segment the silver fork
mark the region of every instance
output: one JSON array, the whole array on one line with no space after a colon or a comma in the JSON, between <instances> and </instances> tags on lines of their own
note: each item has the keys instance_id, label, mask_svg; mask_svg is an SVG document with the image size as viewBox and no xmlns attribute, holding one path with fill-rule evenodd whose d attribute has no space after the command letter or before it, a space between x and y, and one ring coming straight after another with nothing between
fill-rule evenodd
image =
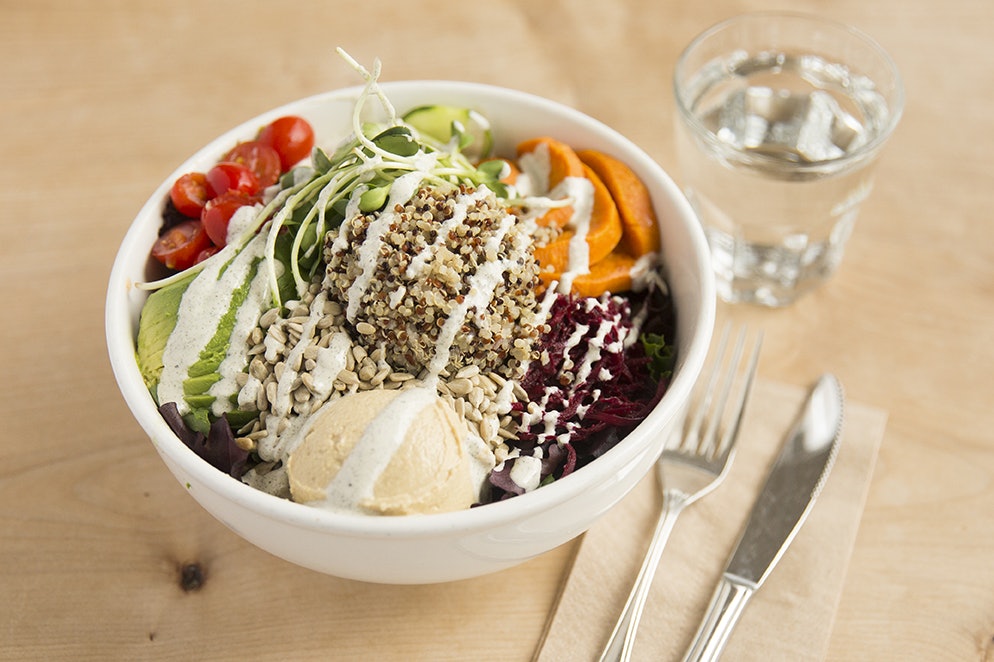
<instances>
[{"instance_id":1,"label":"silver fork","mask_svg":"<svg viewBox=\"0 0 994 662\"><path fill-rule=\"evenodd\" d=\"M761 332L755 340L741 384L733 401L729 402L743 356L747 337L745 329L740 330L723 379L718 383L730 336L730 326L726 325L715 351L704 390L694 411L688 413L680 441L675 447L666 447L656 467L663 494L663 505L647 553L621 615L600 658L601 662L630 659L640 619L663 549L679 515L684 509L716 488L722 480L730 466L741 421L756 373L762 338ZM727 423L722 431L722 422L727 417Z\"/></svg>"}]
</instances>

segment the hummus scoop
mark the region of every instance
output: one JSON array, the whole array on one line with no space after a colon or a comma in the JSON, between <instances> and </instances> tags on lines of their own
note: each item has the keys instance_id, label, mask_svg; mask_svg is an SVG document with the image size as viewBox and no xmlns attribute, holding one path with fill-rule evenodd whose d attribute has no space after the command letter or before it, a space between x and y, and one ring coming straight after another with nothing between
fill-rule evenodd
<instances>
[{"instance_id":1,"label":"hummus scoop","mask_svg":"<svg viewBox=\"0 0 994 662\"><path fill-rule=\"evenodd\" d=\"M467 509L480 498L473 484L471 462L464 438L465 429L452 409L431 389L421 387L402 390L380 390L360 391L329 403L316 413L302 441L287 459L287 471L293 500L334 510L379 515L400 515L444 512Z\"/></svg>"}]
</instances>

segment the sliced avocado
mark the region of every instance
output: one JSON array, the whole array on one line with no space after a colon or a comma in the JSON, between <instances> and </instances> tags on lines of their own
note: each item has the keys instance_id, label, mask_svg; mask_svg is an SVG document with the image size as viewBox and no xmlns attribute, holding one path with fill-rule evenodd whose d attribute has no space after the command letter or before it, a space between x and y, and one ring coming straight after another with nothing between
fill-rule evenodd
<instances>
[{"instance_id":1,"label":"sliced avocado","mask_svg":"<svg viewBox=\"0 0 994 662\"><path fill-rule=\"evenodd\" d=\"M225 414L229 423L234 430L238 430L249 423L253 422L259 416L259 412L255 410L245 410L233 409Z\"/></svg>"},{"instance_id":2,"label":"sliced avocado","mask_svg":"<svg viewBox=\"0 0 994 662\"><path fill-rule=\"evenodd\" d=\"M184 399L191 409L184 417L191 429L206 433L209 429L212 418L211 412L216 396L209 394L210 387L220 380L221 376L218 371L228 352L230 346L239 308L245 303L259 264L258 259L249 270L242 284L233 291L228 308L219 321L214 334L201 351L197 360L187 370L188 377L183 383ZM244 342L245 338L238 338L235 342Z\"/></svg>"},{"instance_id":3,"label":"sliced avocado","mask_svg":"<svg viewBox=\"0 0 994 662\"><path fill-rule=\"evenodd\" d=\"M191 377L184 381L183 386L184 394L188 403L190 402L190 396L196 396L206 394L214 383L220 380L220 375L216 372L211 372L207 374Z\"/></svg>"},{"instance_id":4,"label":"sliced avocado","mask_svg":"<svg viewBox=\"0 0 994 662\"><path fill-rule=\"evenodd\" d=\"M194 276L190 276L152 292L142 308L136 342L136 359L144 382L154 396L163 367L162 358L169 337L176 325L177 315L182 297Z\"/></svg>"},{"instance_id":5,"label":"sliced avocado","mask_svg":"<svg viewBox=\"0 0 994 662\"><path fill-rule=\"evenodd\" d=\"M426 105L415 108L404 115L402 120L423 134L444 144L449 142L457 134L459 138L458 147L467 158L476 161L490 156L494 144L489 124L484 117L477 112L466 108L442 105Z\"/></svg>"},{"instance_id":6,"label":"sliced avocado","mask_svg":"<svg viewBox=\"0 0 994 662\"><path fill-rule=\"evenodd\" d=\"M186 371L187 377L183 383L183 398L190 410L184 418L191 429L206 433L213 419L212 410L216 396L210 393L211 387L222 379L218 369L228 353L239 309L246 301L260 262L257 258L241 284L232 292L227 310L218 321L214 334L199 353L198 358ZM176 326L181 302L196 274L190 276L154 291L149 297L141 312L136 343L136 358L144 381L158 403L157 391L163 368L163 355L169 338ZM239 338L236 342L244 342L245 338Z\"/></svg>"},{"instance_id":7,"label":"sliced avocado","mask_svg":"<svg viewBox=\"0 0 994 662\"><path fill-rule=\"evenodd\" d=\"M203 414L203 420L209 420L207 412L215 400L214 396L205 393L203 394L194 394L185 397L186 402L191 405L191 410L197 411L198 416L199 418L201 413ZM202 409L205 412L198 412Z\"/></svg>"}]
</instances>

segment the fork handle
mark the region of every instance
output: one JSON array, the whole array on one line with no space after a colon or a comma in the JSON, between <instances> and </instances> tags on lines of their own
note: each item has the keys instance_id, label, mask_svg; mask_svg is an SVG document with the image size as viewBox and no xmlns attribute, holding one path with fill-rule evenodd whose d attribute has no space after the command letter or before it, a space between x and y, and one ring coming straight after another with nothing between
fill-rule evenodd
<instances>
[{"instance_id":1,"label":"fork handle","mask_svg":"<svg viewBox=\"0 0 994 662\"><path fill-rule=\"evenodd\" d=\"M630 659L640 619L662 552L679 515L689 501L683 494L666 491L664 495L663 507L643 562L622 612L608 642L599 658L600 662L626 661Z\"/></svg>"},{"instance_id":2,"label":"fork handle","mask_svg":"<svg viewBox=\"0 0 994 662\"><path fill-rule=\"evenodd\" d=\"M724 574L713 596L707 612L688 651L683 658L684 662L700 662L718 660L738 620L756 589L754 585L741 582L730 576Z\"/></svg>"}]
</instances>

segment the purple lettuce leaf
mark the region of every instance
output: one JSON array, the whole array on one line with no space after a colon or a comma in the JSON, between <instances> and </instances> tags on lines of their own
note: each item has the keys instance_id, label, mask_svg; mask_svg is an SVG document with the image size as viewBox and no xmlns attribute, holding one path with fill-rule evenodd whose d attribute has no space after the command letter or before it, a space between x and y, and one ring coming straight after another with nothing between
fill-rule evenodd
<instances>
[{"instance_id":1,"label":"purple lettuce leaf","mask_svg":"<svg viewBox=\"0 0 994 662\"><path fill-rule=\"evenodd\" d=\"M238 446L235 442L232 430L225 417L221 417L214 421L206 435L190 429L178 411L176 403L170 402L160 406L159 411L169 427L191 450L214 467L236 478L240 478L248 468L247 464L249 453Z\"/></svg>"}]
</instances>

